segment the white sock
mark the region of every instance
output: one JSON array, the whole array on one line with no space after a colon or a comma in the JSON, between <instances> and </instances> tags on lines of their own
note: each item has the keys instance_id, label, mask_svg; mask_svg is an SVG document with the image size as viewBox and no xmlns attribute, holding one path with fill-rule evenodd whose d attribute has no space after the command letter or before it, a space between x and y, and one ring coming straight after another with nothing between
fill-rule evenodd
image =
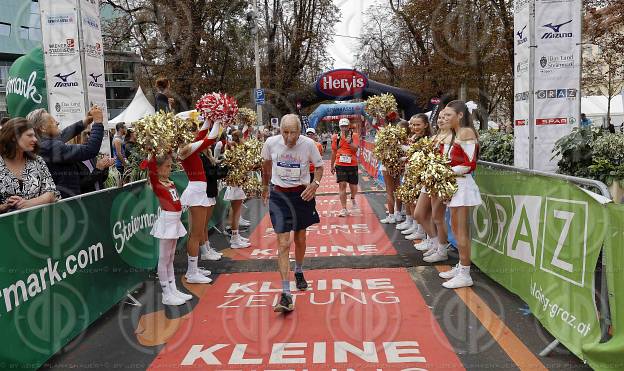
<instances>
[{"instance_id":1,"label":"white sock","mask_svg":"<svg viewBox=\"0 0 624 371\"><path fill-rule=\"evenodd\" d=\"M196 274L198 270L197 268L198 266L198 257L195 257L188 255L188 264L187 273L190 274Z\"/></svg>"},{"instance_id":2,"label":"white sock","mask_svg":"<svg viewBox=\"0 0 624 371\"><path fill-rule=\"evenodd\" d=\"M400 212L399 211L395 211L394 216L396 217L394 218L399 218L400 216Z\"/></svg>"},{"instance_id":3,"label":"white sock","mask_svg":"<svg viewBox=\"0 0 624 371\"><path fill-rule=\"evenodd\" d=\"M430 238L430 239L435 246L439 246L439 241L437 236L435 237Z\"/></svg>"},{"instance_id":4,"label":"white sock","mask_svg":"<svg viewBox=\"0 0 624 371\"><path fill-rule=\"evenodd\" d=\"M467 275L470 275L470 265L466 266L464 266L460 263L458 263L458 268L460 273Z\"/></svg>"},{"instance_id":5,"label":"white sock","mask_svg":"<svg viewBox=\"0 0 624 371\"><path fill-rule=\"evenodd\" d=\"M167 275L167 279L168 281L172 281L175 283L174 259L175 258L175 243L178 241L174 241L174 247L172 250L171 248L171 253L168 265Z\"/></svg>"},{"instance_id":6,"label":"white sock","mask_svg":"<svg viewBox=\"0 0 624 371\"><path fill-rule=\"evenodd\" d=\"M413 222L413 218L411 216L407 215L406 217L406 221L408 225L409 224L411 225Z\"/></svg>"}]
</instances>

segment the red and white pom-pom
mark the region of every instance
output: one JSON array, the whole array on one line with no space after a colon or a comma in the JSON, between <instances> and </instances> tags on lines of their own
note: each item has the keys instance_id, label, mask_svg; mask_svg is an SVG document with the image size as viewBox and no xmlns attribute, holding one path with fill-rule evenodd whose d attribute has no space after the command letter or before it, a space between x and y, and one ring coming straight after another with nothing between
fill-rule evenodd
<instances>
[{"instance_id":1,"label":"red and white pom-pom","mask_svg":"<svg viewBox=\"0 0 624 371\"><path fill-rule=\"evenodd\" d=\"M229 123L235 119L238 113L238 107L236 99L225 94L212 92L212 93L203 95L196 104L196 110L201 113L204 118L213 121L221 121L225 123Z\"/></svg>"}]
</instances>

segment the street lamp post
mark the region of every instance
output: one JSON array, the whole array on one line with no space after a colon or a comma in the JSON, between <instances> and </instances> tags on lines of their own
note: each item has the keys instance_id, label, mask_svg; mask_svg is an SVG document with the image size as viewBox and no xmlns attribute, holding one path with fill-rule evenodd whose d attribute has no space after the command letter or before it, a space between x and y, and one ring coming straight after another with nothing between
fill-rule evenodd
<instances>
[{"instance_id":1,"label":"street lamp post","mask_svg":"<svg viewBox=\"0 0 624 371\"><path fill-rule=\"evenodd\" d=\"M256 87L256 91L261 88L260 69L259 42L259 36L257 18L257 0L252 0L252 1L247 10L247 19L253 24L251 29L254 36L254 43L255 65ZM257 119L257 125L260 126L262 125L262 105L256 103ZM254 98L255 100L255 93Z\"/></svg>"}]
</instances>

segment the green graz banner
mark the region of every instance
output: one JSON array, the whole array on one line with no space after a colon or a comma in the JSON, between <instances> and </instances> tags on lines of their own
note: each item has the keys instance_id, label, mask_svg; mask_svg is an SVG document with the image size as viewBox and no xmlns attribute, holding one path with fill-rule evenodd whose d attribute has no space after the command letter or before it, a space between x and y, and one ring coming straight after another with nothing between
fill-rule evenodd
<instances>
[{"instance_id":1,"label":"green graz banner","mask_svg":"<svg viewBox=\"0 0 624 371\"><path fill-rule=\"evenodd\" d=\"M0 326L2 333L0 352L0 369L17 369L36 368L78 335L103 313L124 298L130 289L147 279L147 272L157 264L157 240L148 235L158 213L157 201L150 190L143 182L118 189L113 189L0 218L0 235L2 239L0 254Z\"/></svg>"},{"instance_id":2,"label":"green graz banner","mask_svg":"<svg viewBox=\"0 0 624 371\"><path fill-rule=\"evenodd\" d=\"M485 203L472 211L472 257L477 266L507 289L521 297L528 305L535 316L549 332L580 358L587 359L581 348L584 344L598 343L600 336L600 328L594 296L595 270L601 248L605 239L608 222L608 209L597 202L577 186L550 178L499 171L481 166L475 177Z\"/></svg>"}]
</instances>

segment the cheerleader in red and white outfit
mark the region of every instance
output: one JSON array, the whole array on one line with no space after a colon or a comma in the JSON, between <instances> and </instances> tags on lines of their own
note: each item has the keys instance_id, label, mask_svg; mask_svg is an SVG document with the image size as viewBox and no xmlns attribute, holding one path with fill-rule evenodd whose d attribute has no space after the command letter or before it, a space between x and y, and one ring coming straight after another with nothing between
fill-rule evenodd
<instances>
[{"instance_id":1,"label":"cheerleader in red and white outfit","mask_svg":"<svg viewBox=\"0 0 624 371\"><path fill-rule=\"evenodd\" d=\"M188 283L209 283L213 281L204 275L198 268L198 262L199 248L204 236L204 229L207 222L207 207L214 205L215 199L211 200L207 197L206 190L207 185L206 176L199 153L216 142L220 134L221 125L219 121L213 123L211 120L206 120L196 136L194 142L186 146L179 151L179 155L183 167L189 180L188 184L181 197L181 205L189 207L190 213L190 235L187 242L188 265L187 272L185 276Z\"/></svg>"},{"instance_id":2,"label":"cheerleader in red and white outfit","mask_svg":"<svg viewBox=\"0 0 624 371\"><path fill-rule=\"evenodd\" d=\"M243 201L246 199L246 195L241 187L231 186L228 185L224 194L224 200L230 201L231 206L230 221L231 229L230 248L234 249L247 248L251 245L248 239L240 235L239 230L240 218ZM227 148L231 148L243 144L243 133L235 129L231 134L232 140L227 144Z\"/></svg>"},{"instance_id":3,"label":"cheerleader in red and white outfit","mask_svg":"<svg viewBox=\"0 0 624 371\"><path fill-rule=\"evenodd\" d=\"M469 222L470 208L482 204L479 188L473 179L472 174L476 168L479 149L478 135L472 124L471 112L476 106L473 102L451 101L441 113L457 135L451 145L449 155L452 168L457 177L458 189L448 204L451 214L451 227L457 243L460 257L460 261L452 270L440 273L440 277L450 280L442 284L447 288L457 288L471 286L473 282L470 275L471 257L471 243Z\"/></svg>"},{"instance_id":4,"label":"cheerleader in red and white outfit","mask_svg":"<svg viewBox=\"0 0 624 371\"><path fill-rule=\"evenodd\" d=\"M431 209L431 217L434 228L431 228L431 224L422 218L422 210L418 211L421 215L419 221L429 237L420 244L416 246L417 250L424 251L423 260L429 263L434 263L448 260L448 250L450 247L445 218L447 205L438 197L433 194L429 194ZM434 143L439 149L440 153L448 155L450 150L450 145L455 139L455 132L451 130L448 120L444 116L439 115L437 122L439 131L432 139ZM420 194L425 202L427 198L427 194Z\"/></svg>"},{"instance_id":5,"label":"cheerleader in red and white outfit","mask_svg":"<svg viewBox=\"0 0 624 371\"><path fill-rule=\"evenodd\" d=\"M161 211L151 231L151 235L159 239L159 258L157 272L163 292L162 303L166 305L180 305L192 299L192 295L186 294L178 290L176 286L173 263L178 239L184 236L187 232L180 220L182 212L182 206L175 186L169 178L172 165L172 155L168 155L160 157L152 157L147 161L149 180L152 189L159 201Z\"/></svg>"}]
</instances>

